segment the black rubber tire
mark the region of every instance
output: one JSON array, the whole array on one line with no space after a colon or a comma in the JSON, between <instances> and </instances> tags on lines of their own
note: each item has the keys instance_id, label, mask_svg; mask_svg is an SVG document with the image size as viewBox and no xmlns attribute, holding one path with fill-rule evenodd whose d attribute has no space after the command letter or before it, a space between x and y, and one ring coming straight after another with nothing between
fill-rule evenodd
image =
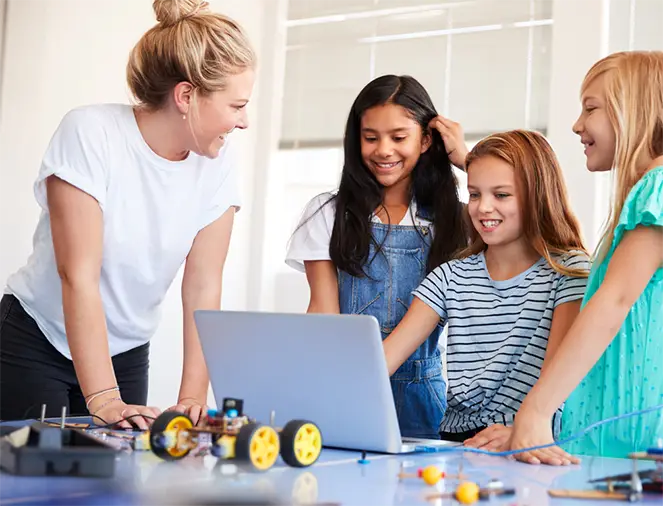
<instances>
[{"instance_id":1,"label":"black rubber tire","mask_svg":"<svg viewBox=\"0 0 663 506\"><path fill-rule=\"evenodd\" d=\"M245 471L262 472L269 470L267 469L261 469L255 466L251 458L250 453L252 439L256 431L266 424L251 422L241 427L239 432L236 437L235 444L235 462L238 467Z\"/></svg>"},{"instance_id":2,"label":"black rubber tire","mask_svg":"<svg viewBox=\"0 0 663 506\"><path fill-rule=\"evenodd\" d=\"M239 432L236 437L235 446L235 457L236 463L244 469L251 469L257 471L250 457L250 451L251 439L256 430L260 427L261 424L255 423L248 423L240 428Z\"/></svg>"},{"instance_id":3,"label":"black rubber tire","mask_svg":"<svg viewBox=\"0 0 663 506\"><path fill-rule=\"evenodd\" d=\"M154 454L164 460L172 461L181 459L188 455L189 451L180 456L176 457L170 454L165 448L155 445L156 439L158 437L165 431L169 423L174 419L180 417L186 418L191 421L189 417L183 413L171 411L167 411L159 415L154 421L150 430L150 448Z\"/></svg>"},{"instance_id":4,"label":"black rubber tire","mask_svg":"<svg viewBox=\"0 0 663 506\"><path fill-rule=\"evenodd\" d=\"M312 422L307 420L290 420L285 426L280 433L281 456L284 462L291 467L298 467L296 468L308 467L317 461L321 452L318 454L313 462L307 464L300 461L297 456L295 449L295 439L298 432L304 425L309 424L313 425L317 428L321 438L322 438L321 432L318 426Z\"/></svg>"}]
</instances>

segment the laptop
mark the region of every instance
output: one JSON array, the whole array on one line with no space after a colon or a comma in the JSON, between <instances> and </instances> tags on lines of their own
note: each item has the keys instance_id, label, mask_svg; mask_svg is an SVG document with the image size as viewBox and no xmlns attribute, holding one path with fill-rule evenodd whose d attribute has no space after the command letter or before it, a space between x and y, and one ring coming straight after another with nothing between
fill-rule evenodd
<instances>
[{"instance_id":1,"label":"laptop","mask_svg":"<svg viewBox=\"0 0 663 506\"><path fill-rule=\"evenodd\" d=\"M303 314L198 310L194 315L217 406L221 406L224 398L243 399L246 414L260 422L282 427L291 419L306 419L318 424L323 436L323 444L327 447L394 454L422 451L438 451L442 447L460 446L460 443L401 437L378 322L374 317L365 315Z\"/></svg>"}]
</instances>

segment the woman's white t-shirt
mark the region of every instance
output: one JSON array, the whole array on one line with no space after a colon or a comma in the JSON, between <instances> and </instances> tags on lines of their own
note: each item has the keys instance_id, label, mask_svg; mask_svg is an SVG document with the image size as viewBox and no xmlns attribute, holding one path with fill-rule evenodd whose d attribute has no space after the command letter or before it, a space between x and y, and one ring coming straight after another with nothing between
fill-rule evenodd
<instances>
[{"instance_id":1,"label":"woman's white t-shirt","mask_svg":"<svg viewBox=\"0 0 663 506\"><path fill-rule=\"evenodd\" d=\"M328 192L316 196L307 204L302 217L291 238L286 256L286 264L291 267L301 272L305 272L304 261L318 261L331 259L329 250L335 217L336 207L334 193ZM417 215L417 208L416 203L413 199L399 226L430 226L431 222ZM373 213L371 220L375 223L382 223L379 217Z\"/></svg>"},{"instance_id":2,"label":"woman's white t-shirt","mask_svg":"<svg viewBox=\"0 0 663 506\"><path fill-rule=\"evenodd\" d=\"M34 193L42 211L33 239L33 251L26 265L8 279L6 291L16 297L55 348L66 357L71 358L65 333L61 287L55 261L48 210L45 180L53 174L97 199L103 213L103 254L100 281L100 290L105 312L111 357L148 342L156 330L160 319L160 306L168 289L186 258L199 231L217 219L231 207L240 208L236 170L227 144L216 159L211 159L190 153L184 161L170 161L157 156L145 142L139 129L131 105L105 104L77 108L66 114L50 142L34 187Z\"/></svg>"}]
</instances>

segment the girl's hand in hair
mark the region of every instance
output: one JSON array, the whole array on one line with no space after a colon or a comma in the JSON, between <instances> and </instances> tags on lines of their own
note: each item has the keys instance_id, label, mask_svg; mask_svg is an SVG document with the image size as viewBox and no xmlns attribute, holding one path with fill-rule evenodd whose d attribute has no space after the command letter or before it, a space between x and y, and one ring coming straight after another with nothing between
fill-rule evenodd
<instances>
[{"instance_id":1,"label":"girl's hand in hair","mask_svg":"<svg viewBox=\"0 0 663 506\"><path fill-rule=\"evenodd\" d=\"M465 161L469 151L466 146L462 126L458 123L438 115L429 124L429 128L438 130L444 142L448 156L452 164L461 169L465 169Z\"/></svg>"}]
</instances>

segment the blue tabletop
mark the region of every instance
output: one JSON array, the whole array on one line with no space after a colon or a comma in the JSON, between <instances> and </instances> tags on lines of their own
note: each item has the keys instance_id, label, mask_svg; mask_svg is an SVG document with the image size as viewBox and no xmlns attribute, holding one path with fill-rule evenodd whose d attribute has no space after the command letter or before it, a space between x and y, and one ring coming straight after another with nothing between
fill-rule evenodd
<instances>
[{"instance_id":1,"label":"blue tabletop","mask_svg":"<svg viewBox=\"0 0 663 506\"><path fill-rule=\"evenodd\" d=\"M602 501L555 499L548 497L548 489L592 489L587 480L632 471L632 462L626 459L585 458L580 466L561 467L535 466L514 462L504 458L473 454L449 453L412 454L399 456L368 454L368 464L359 464L360 453L326 449L316 464L308 468L298 469L288 467L279 460L274 468L264 473L240 473L232 464L210 457L189 457L176 462L165 462L148 452L120 452L117 457L115 478L103 479L52 477L46 478L20 477L0 472L0 504L104 505L163 504L256 504L395 505L443 505L459 504L450 499L429 500L429 495L453 490L458 482L453 480L443 480L432 488L418 479L399 480L398 475L402 468L408 473L432 464L449 474L457 473L460 466L466 477L484 487L493 478L518 491L515 497L496 498L478 504L497 504L526 506L606 504ZM641 504L661 504L661 496L645 496ZM639 468L643 470L653 468L653 462L639 462Z\"/></svg>"}]
</instances>

